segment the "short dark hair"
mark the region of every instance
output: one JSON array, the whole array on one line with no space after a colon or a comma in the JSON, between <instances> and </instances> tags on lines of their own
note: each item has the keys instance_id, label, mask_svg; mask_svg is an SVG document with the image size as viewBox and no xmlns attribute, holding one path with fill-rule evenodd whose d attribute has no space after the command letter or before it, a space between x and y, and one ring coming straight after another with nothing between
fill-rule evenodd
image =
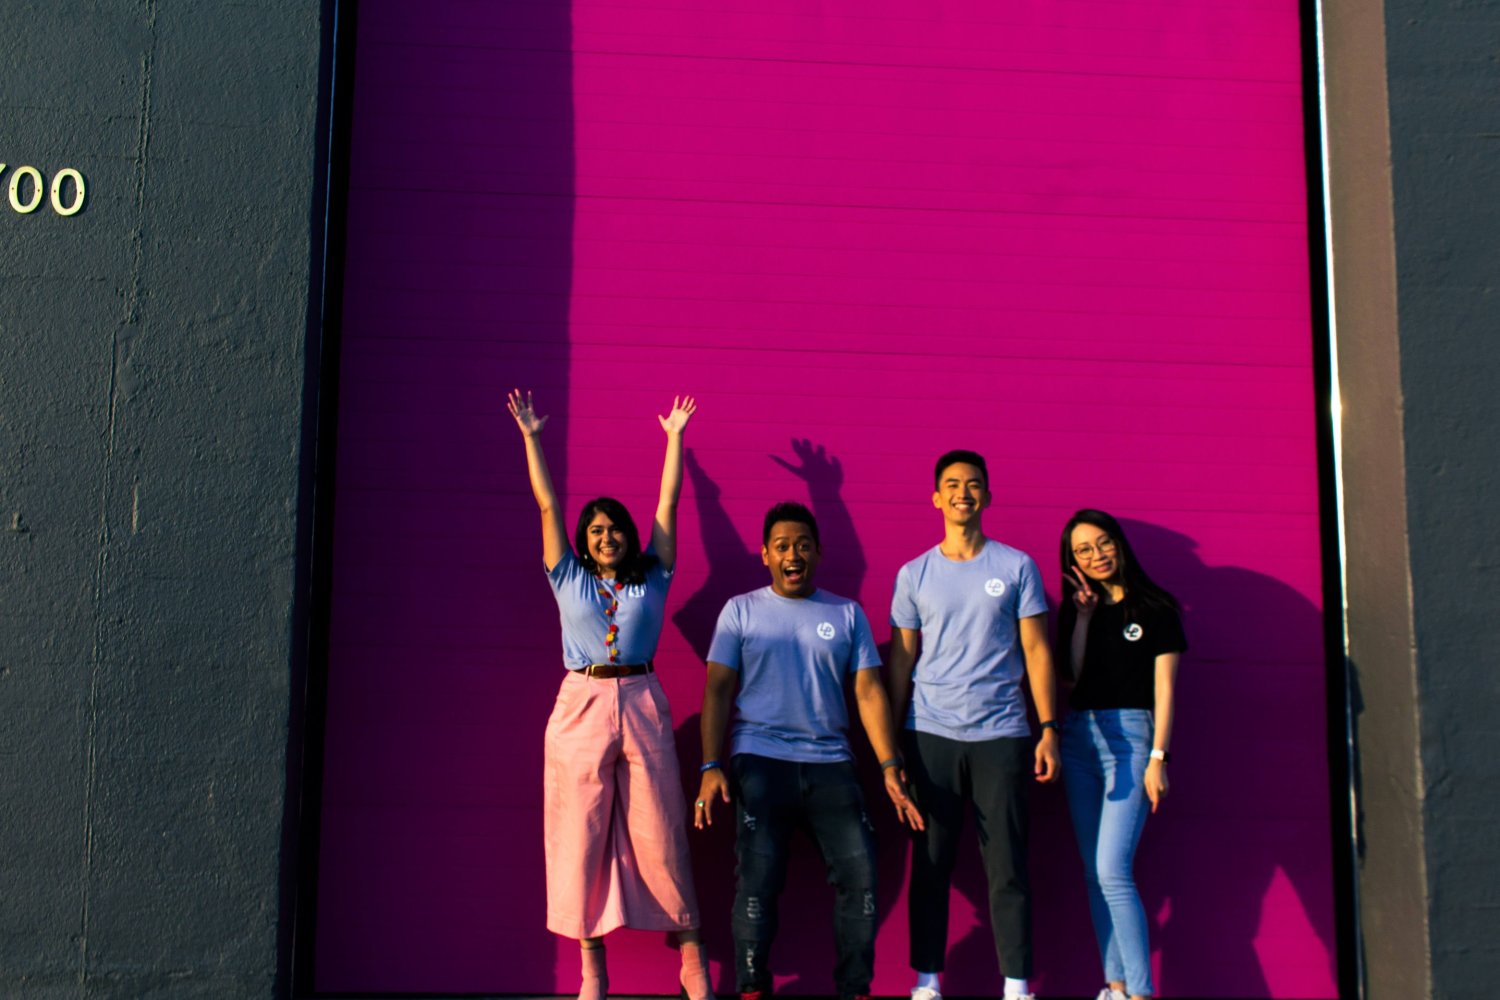
<instances>
[{"instance_id":1,"label":"short dark hair","mask_svg":"<svg viewBox=\"0 0 1500 1000\"><path fill-rule=\"evenodd\" d=\"M775 505L768 510L765 516L763 528L763 546L768 544L774 525L781 522L793 522L807 525L815 543L821 545L815 517L805 505L794 501L785 501Z\"/></svg>"},{"instance_id":2,"label":"short dark hair","mask_svg":"<svg viewBox=\"0 0 1500 1000\"><path fill-rule=\"evenodd\" d=\"M600 570L588 549L588 529L596 514L603 513L615 524L621 528L626 537L626 555L616 573L615 581L626 584L645 583L646 573L660 561L654 554L643 553L638 530L629 512L620 501L609 497L599 497L586 504L580 514L575 531L575 556L586 571L597 576Z\"/></svg>"},{"instance_id":3,"label":"short dark hair","mask_svg":"<svg viewBox=\"0 0 1500 1000\"><path fill-rule=\"evenodd\" d=\"M943 472L949 467L955 464L969 464L976 467L983 473L986 490L988 486L988 474L985 460L976 452L964 449L955 449L944 454L938 459L934 472L934 483L935 489L940 488Z\"/></svg>"}]
</instances>

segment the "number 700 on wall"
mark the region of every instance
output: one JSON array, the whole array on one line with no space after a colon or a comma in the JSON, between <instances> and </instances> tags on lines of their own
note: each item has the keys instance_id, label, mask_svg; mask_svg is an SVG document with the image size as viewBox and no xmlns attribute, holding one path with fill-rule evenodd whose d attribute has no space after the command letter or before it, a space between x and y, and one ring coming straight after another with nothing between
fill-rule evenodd
<instances>
[{"instance_id":1,"label":"number 700 on wall","mask_svg":"<svg viewBox=\"0 0 1500 1000\"><path fill-rule=\"evenodd\" d=\"M42 173L32 166L20 166L12 174L9 183L9 203L16 212L24 214L30 213L40 206L46 190ZM50 198L52 207L59 215L70 216L79 212L83 206L86 193L85 180L77 169L65 168L56 173L50 187ZM73 182L73 197L70 205L63 204L64 185L69 179ZM27 178L31 181L30 199L24 203L21 199L22 181ZM0 162L0 178L4 175L7 165Z\"/></svg>"}]
</instances>

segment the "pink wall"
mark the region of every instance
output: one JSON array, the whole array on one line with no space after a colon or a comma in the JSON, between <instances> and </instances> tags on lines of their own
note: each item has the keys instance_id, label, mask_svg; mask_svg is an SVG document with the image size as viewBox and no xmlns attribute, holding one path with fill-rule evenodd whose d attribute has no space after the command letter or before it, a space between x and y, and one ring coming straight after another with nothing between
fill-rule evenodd
<instances>
[{"instance_id":1,"label":"pink wall","mask_svg":"<svg viewBox=\"0 0 1500 1000\"><path fill-rule=\"evenodd\" d=\"M895 569L939 537L927 476L938 452L964 445L989 456L997 498L989 533L1034 554L1056 600L1055 535L1074 507L1098 505L1123 517L1152 572L1185 600L1193 649L1184 667L1172 800L1148 825L1138 862L1164 996L1334 996L1331 874L1297 5L1291 0L1234 3L929 0L664 0L593 3L363 0L360 16L339 435L333 622L316 984L338 991L568 992L577 986L577 957L543 930L540 737L561 673L555 609L540 569L539 534L505 390L527 385L553 419L546 440L572 513L591 495L614 493L648 517L663 443L654 419L680 390L700 396L673 604L658 663L675 709L684 764L694 771L702 653L722 600L765 582L757 554L759 516L773 500L809 497L824 522L826 587L862 600L882 640ZM1033 824L1039 993L1092 996L1100 982L1076 851L1058 789L1038 790ZM807 850L796 861L775 963L789 993L830 991L829 890ZM998 992L976 851L967 850L953 898L950 994ZM905 844L886 826L876 992L905 993ZM620 993L675 992L674 957L660 935L620 932L611 941L612 985ZM693 842L713 957L728 959L732 848L725 828Z\"/></svg>"}]
</instances>

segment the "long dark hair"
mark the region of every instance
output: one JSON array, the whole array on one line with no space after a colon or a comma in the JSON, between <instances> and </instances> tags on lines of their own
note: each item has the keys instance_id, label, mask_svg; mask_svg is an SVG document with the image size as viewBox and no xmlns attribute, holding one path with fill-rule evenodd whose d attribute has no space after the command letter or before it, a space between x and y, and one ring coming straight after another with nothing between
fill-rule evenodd
<instances>
[{"instance_id":1,"label":"long dark hair","mask_svg":"<svg viewBox=\"0 0 1500 1000\"><path fill-rule=\"evenodd\" d=\"M1117 559L1123 569L1123 581L1126 592L1123 604L1128 618L1133 611L1140 609L1180 612L1180 603L1172 594L1152 581L1132 550L1124 531L1117 519L1105 512L1093 509L1079 509L1069 520L1063 529L1060 545L1060 565L1064 577L1074 577L1072 570L1077 564L1071 541L1073 531L1079 524L1089 524L1106 532L1116 545ZM1084 573L1084 578L1092 589L1104 597L1106 593L1101 582L1095 580Z\"/></svg>"},{"instance_id":2,"label":"long dark hair","mask_svg":"<svg viewBox=\"0 0 1500 1000\"><path fill-rule=\"evenodd\" d=\"M643 553L637 528L626 507L615 498L599 497L586 504L580 514L575 533L575 554L585 570L597 576L600 570L588 547L588 528L597 513L602 513L623 530L626 537L626 555L616 572L615 581L625 584L639 584L645 581L646 572L656 565L659 560L654 554Z\"/></svg>"}]
</instances>

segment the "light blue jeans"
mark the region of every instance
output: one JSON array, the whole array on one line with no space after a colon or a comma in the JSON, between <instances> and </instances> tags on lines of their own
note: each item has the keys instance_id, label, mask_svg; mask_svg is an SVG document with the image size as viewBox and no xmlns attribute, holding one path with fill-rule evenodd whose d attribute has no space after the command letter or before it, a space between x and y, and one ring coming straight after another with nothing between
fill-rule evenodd
<instances>
[{"instance_id":1,"label":"light blue jeans","mask_svg":"<svg viewBox=\"0 0 1500 1000\"><path fill-rule=\"evenodd\" d=\"M1083 710L1070 714L1064 723L1061 752L1065 791L1084 866L1091 915L1108 983L1124 981L1129 995L1154 996L1146 915L1133 878L1133 858L1150 808L1143 781L1149 760L1154 728L1151 712L1143 709Z\"/></svg>"}]
</instances>

